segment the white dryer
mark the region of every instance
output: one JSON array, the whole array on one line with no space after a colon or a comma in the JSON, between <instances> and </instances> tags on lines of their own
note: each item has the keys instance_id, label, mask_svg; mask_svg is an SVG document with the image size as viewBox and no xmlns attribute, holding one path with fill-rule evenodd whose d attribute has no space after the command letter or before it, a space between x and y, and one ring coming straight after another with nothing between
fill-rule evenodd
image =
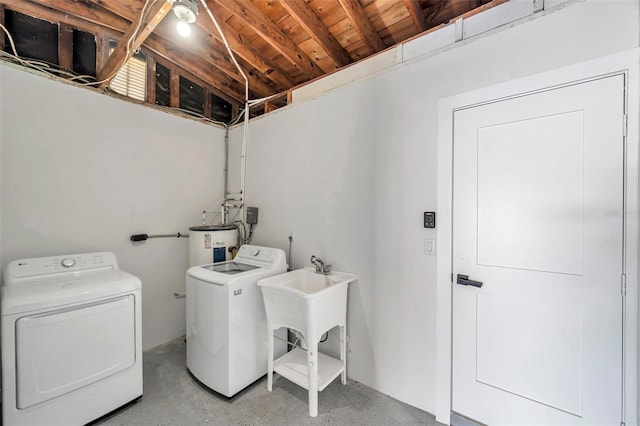
<instances>
[{"instance_id":1,"label":"white dryer","mask_svg":"<svg viewBox=\"0 0 640 426\"><path fill-rule=\"evenodd\" d=\"M186 314L187 368L198 380L211 389L229 398L267 373L267 326L263 300L257 280L285 272L287 268L285 253L280 249L246 245L242 245L234 260L224 262L192 267L187 271L186 286ZM277 347L277 352L283 354L286 348L284 342Z\"/></svg>"},{"instance_id":2,"label":"white dryer","mask_svg":"<svg viewBox=\"0 0 640 426\"><path fill-rule=\"evenodd\" d=\"M121 270L114 254L109 252L100 252L74 255L23 259L12 262L5 268L3 284L0 290L1 309L2 405L3 425L82 425L94 420L142 396L141 311L141 284L139 279Z\"/></svg>"}]
</instances>

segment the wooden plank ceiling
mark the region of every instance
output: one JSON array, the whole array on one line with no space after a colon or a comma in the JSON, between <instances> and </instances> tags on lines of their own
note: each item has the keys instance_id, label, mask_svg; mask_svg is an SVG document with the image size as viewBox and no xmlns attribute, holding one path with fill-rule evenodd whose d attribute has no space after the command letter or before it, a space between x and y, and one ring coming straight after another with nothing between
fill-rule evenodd
<instances>
[{"instance_id":1,"label":"wooden plank ceiling","mask_svg":"<svg viewBox=\"0 0 640 426\"><path fill-rule=\"evenodd\" d=\"M250 98L259 98L286 92L292 88L373 55L430 29L449 22L459 16L487 4L491 0L205 0L219 23L240 65L248 76ZM97 61L98 79L107 79L115 73L123 58L141 46L201 80L230 101L241 105L244 101L244 80L229 57L221 38L199 0L199 13L190 37L184 38L176 33L177 19L171 11L172 0L149 0L144 19L140 19L146 0L0 0L6 8L35 17L74 26L98 35L98 49L104 48L106 37L116 37L123 41L109 58L105 55Z\"/></svg>"}]
</instances>

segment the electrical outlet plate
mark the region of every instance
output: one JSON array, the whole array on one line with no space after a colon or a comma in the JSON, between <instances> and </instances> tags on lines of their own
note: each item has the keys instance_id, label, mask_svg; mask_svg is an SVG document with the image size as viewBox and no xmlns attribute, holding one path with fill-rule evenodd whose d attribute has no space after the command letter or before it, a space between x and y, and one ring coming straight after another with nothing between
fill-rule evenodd
<instances>
[{"instance_id":1,"label":"electrical outlet plate","mask_svg":"<svg viewBox=\"0 0 640 426\"><path fill-rule=\"evenodd\" d=\"M247 207L246 212L246 223L252 225L254 225L258 223L258 208L256 207Z\"/></svg>"}]
</instances>

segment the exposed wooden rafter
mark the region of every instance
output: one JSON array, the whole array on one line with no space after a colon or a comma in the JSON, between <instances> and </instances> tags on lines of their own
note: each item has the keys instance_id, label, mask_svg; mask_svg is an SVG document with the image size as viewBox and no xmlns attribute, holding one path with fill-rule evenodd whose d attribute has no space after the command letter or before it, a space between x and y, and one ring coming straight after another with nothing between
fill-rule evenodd
<instances>
[{"instance_id":1,"label":"exposed wooden rafter","mask_svg":"<svg viewBox=\"0 0 640 426\"><path fill-rule=\"evenodd\" d=\"M192 34L193 39L204 40L204 43L189 43L183 39L183 42L188 44L190 53L218 69L228 77L233 79L244 86L244 80L230 59L227 55L226 51L222 51L223 46L216 46L210 37L202 36L201 34ZM137 12L122 2L111 1L91 0L96 4L131 21L135 20L139 12ZM251 90L257 95L261 97L270 95L278 92L253 76L249 76ZM170 39L174 34L165 21L156 27L155 34L164 39L163 43L170 43ZM196 28L194 33L202 30Z\"/></svg>"},{"instance_id":2,"label":"exposed wooden rafter","mask_svg":"<svg viewBox=\"0 0 640 426\"><path fill-rule=\"evenodd\" d=\"M130 25L130 21L117 14L102 8L99 4L93 4L87 1L79 2L74 2L66 0L41 0L44 4L21 0L2 0L5 5L11 9L21 13L54 22L66 23L74 27L97 35L97 47L98 55L96 63L98 70L107 60L109 32L112 29L111 38L122 38L124 32ZM211 72L211 67L199 58L195 57L189 52L171 44L153 34L144 43L145 47L169 62L188 72L192 76L217 89L216 95L233 103L244 103L244 90L237 85L231 84L218 74Z\"/></svg>"},{"instance_id":3,"label":"exposed wooden rafter","mask_svg":"<svg viewBox=\"0 0 640 426\"><path fill-rule=\"evenodd\" d=\"M245 69L245 73L248 77L250 90L259 97L268 96L295 85L293 81L287 78L283 71L278 69L273 63L268 63L262 58L260 53L240 40L235 33L223 20L219 24L235 54L247 62L249 67L253 66L261 71L262 75L275 83L276 89L270 87L254 76ZM194 37L202 40L206 39L206 45L195 43L189 43L189 50L227 75L242 84L245 82L228 56L219 34L206 14L202 11L196 22L198 28L206 33L208 37L198 37L194 33ZM91 2L132 21L139 12L130 2L119 1L91 0ZM164 25L159 25L155 32L168 41L175 35Z\"/></svg>"},{"instance_id":4,"label":"exposed wooden rafter","mask_svg":"<svg viewBox=\"0 0 640 426\"><path fill-rule=\"evenodd\" d=\"M4 50L5 48L5 35L4 31L0 31L0 50ZM5 20L5 11L4 4L0 4L0 22L4 22Z\"/></svg>"},{"instance_id":5,"label":"exposed wooden rafter","mask_svg":"<svg viewBox=\"0 0 640 426\"><path fill-rule=\"evenodd\" d=\"M337 0L353 25L354 28L368 47L374 53L384 50L386 46L371 23L371 22L358 0Z\"/></svg>"},{"instance_id":6,"label":"exposed wooden rafter","mask_svg":"<svg viewBox=\"0 0 640 426\"><path fill-rule=\"evenodd\" d=\"M428 29L424 16L424 14L417 0L403 0L416 29L420 33Z\"/></svg>"},{"instance_id":7,"label":"exposed wooden rafter","mask_svg":"<svg viewBox=\"0 0 640 426\"><path fill-rule=\"evenodd\" d=\"M241 18L255 31L261 35L270 45L303 71L307 76L307 78L313 78L324 74L291 39L281 32L277 25L261 12L254 4L249 1L231 0L215 0L221 5L234 13Z\"/></svg>"},{"instance_id":8,"label":"exposed wooden rafter","mask_svg":"<svg viewBox=\"0 0 640 426\"><path fill-rule=\"evenodd\" d=\"M222 20L218 20L218 23L234 53L256 69L265 76L283 87L291 87L297 83L287 77L286 73L254 47L247 43L236 32L232 27ZM216 28L207 16L197 20L197 24L213 37L222 43L222 39ZM215 16L219 6L213 2L207 2Z\"/></svg>"},{"instance_id":9,"label":"exposed wooden rafter","mask_svg":"<svg viewBox=\"0 0 640 426\"><path fill-rule=\"evenodd\" d=\"M450 24L456 19L480 12L509 0L197 0L200 10L190 38L181 38L175 30L176 19L170 12L174 0L0 0L0 22L5 22L5 9L12 12L6 15L7 19L14 19L13 11L58 24L58 66L71 71L75 66L73 40L75 29L96 35L96 68L99 80L114 75L132 52L141 47L147 58L147 102L156 101L155 63L169 69L170 89L168 97L165 86L161 102L175 107L192 101L184 101L179 85L183 76L206 90L203 111L206 115L212 112L208 97L210 92L230 102L235 115L245 99L245 75L249 82L249 98L270 97L264 104L264 111L290 103L291 90L393 45ZM238 70L204 5L211 10L242 71ZM26 39L21 33L20 46L37 46L39 42ZM4 34L0 31L0 49L10 50ZM110 44L114 40L121 40L115 52L109 57ZM146 11L140 30L135 33L143 7Z\"/></svg>"},{"instance_id":10,"label":"exposed wooden rafter","mask_svg":"<svg viewBox=\"0 0 640 426\"><path fill-rule=\"evenodd\" d=\"M151 2L148 11L141 17L139 22L133 21L103 67L97 71L97 80L102 81L106 84L111 80L126 61L143 43L155 28L172 9L172 2L169 0L156 0Z\"/></svg>"},{"instance_id":11,"label":"exposed wooden rafter","mask_svg":"<svg viewBox=\"0 0 640 426\"><path fill-rule=\"evenodd\" d=\"M339 43L304 0L282 0L281 4L300 24L318 44L322 47L338 66L344 66L353 62L351 58L344 48Z\"/></svg>"},{"instance_id":12,"label":"exposed wooden rafter","mask_svg":"<svg viewBox=\"0 0 640 426\"><path fill-rule=\"evenodd\" d=\"M172 59L178 57L183 57L185 61L181 61L180 67L187 71L202 81L207 83L224 94L220 97L231 99L235 102L242 104L244 103L244 85L234 79L226 78L217 69L213 69L209 63L202 59L192 54L185 48L173 46L170 50L165 43L159 40L157 36L152 36L146 40L146 45L149 49L163 58L175 63Z\"/></svg>"},{"instance_id":13,"label":"exposed wooden rafter","mask_svg":"<svg viewBox=\"0 0 640 426\"><path fill-rule=\"evenodd\" d=\"M98 17L96 13L80 3L71 2L64 0L44 0L41 2L35 1L13 0L1 0L6 8L26 15L52 22L58 22L70 25L74 27L98 34L108 35L113 30L121 34L129 23L128 21L118 16L110 14L102 14ZM93 13L82 14L86 11Z\"/></svg>"},{"instance_id":14,"label":"exposed wooden rafter","mask_svg":"<svg viewBox=\"0 0 640 426\"><path fill-rule=\"evenodd\" d=\"M64 23L60 23L58 30L58 41L59 63L60 66L66 69L73 69L73 54L72 50L73 40L73 28L68 24Z\"/></svg>"}]
</instances>

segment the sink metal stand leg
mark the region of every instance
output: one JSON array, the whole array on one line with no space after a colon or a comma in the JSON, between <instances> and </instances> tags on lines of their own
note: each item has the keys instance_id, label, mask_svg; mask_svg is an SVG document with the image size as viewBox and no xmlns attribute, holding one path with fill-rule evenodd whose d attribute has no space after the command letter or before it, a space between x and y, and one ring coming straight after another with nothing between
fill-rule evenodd
<instances>
[{"instance_id":1,"label":"sink metal stand leg","mask_svg":"<svg viewBox=\"0 0 640 426\"><path fill-rule=\"evenodd\" d=\"M308 345L307 350L308 376L308 389L309 411L309 415L312 417L316 417L318 413L318 358L317 349L318 343L315 338L306 340Z\"/></svg>"},{"instance_id":2,"label":"sink metal stand leg","mask_svg":"<svg viewBox=\"0 0 640 426\"><path fill-rule=\"evenodd\" d=\"M346 325L338 327L340 328L340 359L343 364L343 370L341 374L341 384L345 385L347 381L346 362Z\"/></svg>"},{"instance_id":3,"label":"sink metal stand leg","mask_svg":"<svg viewBox=\"0 0 640 426\"><path fill-rule=\"evenodd\" d=\"M268 349L268 365L267 384L267 388L270 393L272 390L273 379L274 353L274 334L275 330L269 329L267 334L268 339L267 343Z\"/></svg>"}]
</instances>

